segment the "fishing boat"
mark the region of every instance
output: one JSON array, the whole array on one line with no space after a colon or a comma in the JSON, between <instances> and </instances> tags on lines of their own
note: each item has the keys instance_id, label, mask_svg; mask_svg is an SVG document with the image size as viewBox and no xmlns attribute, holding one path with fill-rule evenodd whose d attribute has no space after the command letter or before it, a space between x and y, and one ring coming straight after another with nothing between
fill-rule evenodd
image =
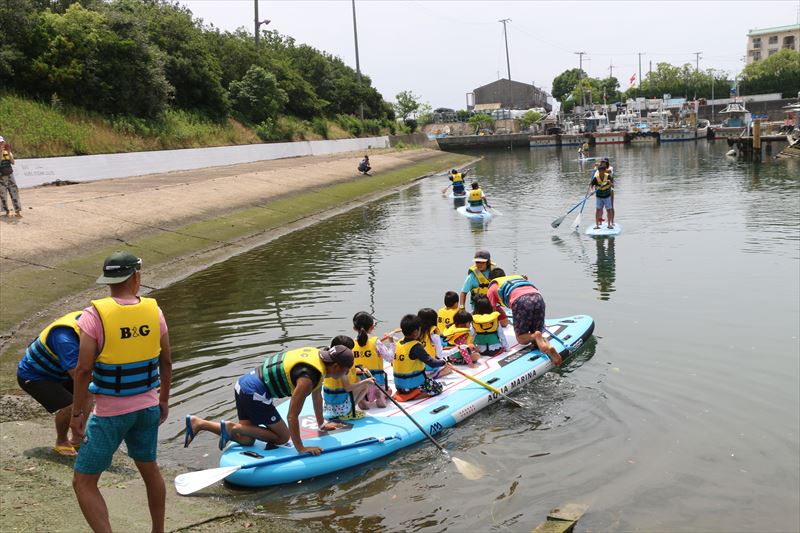
<instances>
[{"instance_id":1,"label":"fishing boat","mask_svg":"<svg viewBox=\"0 0 800 533\"><path fill-rule=\"evenodd\" d=\"M692 127L684 126L686 127L675 127L662 129L660 132L660 142L665 142L688 141L697 139L697 129Z\"/></svg>"},{"instance_id":2,"label":"fishing boat","mask_svg":"<svg viewBox=\"0 0 800 533\"><path fill-rule=\"evenodd\" d=\"M220 467L241 467L225 479L233 485L255 488L293 483L359 466L399 451L427 438L403 412L389 402L386 408L370 408L363 418L346 422L341 429L325 432L318 431L311 401L306 401L300 416L300 427L304 446L320 446L325 452L318 456L299 454L291 444L276 446L257 441L252 447L230 443L220 457ZM436 396L401 403L406 411L424 428L433 435L453 426L501 399L497 394L456 373L438 379L443 385L443 392ZM458 367L464 372L487 383L506 394L527 385L555 367L552 361L530 345L513 345L507 351L493 357L482 357L473 368ZM574 353L591 337L594 327L593 319L585 315L546 320L549 340L565 358ZM288 400L276 408L285 420L289 406ZM504 330L508 339L514 339L513 327ZM390 366L386 365L390 388L393 384ZM176 480L176 488L181 492L180 475Z\"/></svg>"},{"instance_id":3,"label":"fishing boat","mask_svg":"<svg viewBox=\"0 0 800 533\"><path fill-rule=\"evenodd\" d=\"M737 101L733 101L726 106L720 113L729 116L718 126L712 126L712 138L717 139L726 139L739 137L744 135L751 120L751 115L742 102Z\"/></svg>"}]
</instances>

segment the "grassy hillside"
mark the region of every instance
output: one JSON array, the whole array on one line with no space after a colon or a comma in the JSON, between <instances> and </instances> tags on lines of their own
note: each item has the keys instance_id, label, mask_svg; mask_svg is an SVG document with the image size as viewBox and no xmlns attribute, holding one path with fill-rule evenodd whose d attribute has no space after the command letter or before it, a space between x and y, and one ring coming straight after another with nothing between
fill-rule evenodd
<instances>
[{"instance_id":1,"label":"grassy hillside","mask_svg":"<svg viewBox=\"0 0 800 533\"><path fill-rule=\"evenodd\" d=\"M262 142L255 131L231 118L219 124L187 111L167 110L156 119L143 119L132 117L107 117L78 108L63 105L56 101L49 105L10 94L0 95L0 133L11 145L17 158L94 154L258 143ZM277 120L279 131L286 140L307 140L348 138L353 136L334 121L317 119L312 123L285 116Z\"/></svg>"}]
</instances>

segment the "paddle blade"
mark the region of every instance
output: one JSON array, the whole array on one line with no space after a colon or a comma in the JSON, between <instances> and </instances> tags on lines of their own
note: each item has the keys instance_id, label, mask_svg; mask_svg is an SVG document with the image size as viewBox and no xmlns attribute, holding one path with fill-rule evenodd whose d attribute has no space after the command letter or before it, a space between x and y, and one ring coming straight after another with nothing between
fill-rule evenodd
<instances>
[{"instance_id":1,"label":"paddle blade","mask_svg":"<svg viewBox=\"0 0 800 533\"><path fill-rule=\"evenodd\" d=\"M233 473L241 469L241 466L231 466L229 467L222 467L192 472L181 474L176 477L174 483L177 492L182 495L188 495L222 480Z\"/></svg>"},{"instance_id":2,"label":"paddle blade","mask_svg":"<svg viewBox=\"0 0 800 533\"><path fill-rule=\"evenodd\" d=\"M572 227L576 230L578 230L579 227L581 222L582 212L582 210L576 217L572 225Z\"/></svg>"},{"instance_id":3,"label":"paddle blade","mask_svg":"<svg viewBox=\"0 0 800 533\"><path fill-rule=\"evenodd\" d=\"M455 457L450 457L457 470L468 480L476 480L481 479L485 475L485 471L478 466L463 460Z\"/></svg>"},{"instance_id":4,"label":"paddle blade","mask_svg":"<svg viewBox=\"0 0 800 533\"><path fill-rule=\"evenodd\" d=\"M557 229L564 220L566 216L566 214L565 214L554 220L551 224L552 227Z\"/></svg>"}]
</instances>

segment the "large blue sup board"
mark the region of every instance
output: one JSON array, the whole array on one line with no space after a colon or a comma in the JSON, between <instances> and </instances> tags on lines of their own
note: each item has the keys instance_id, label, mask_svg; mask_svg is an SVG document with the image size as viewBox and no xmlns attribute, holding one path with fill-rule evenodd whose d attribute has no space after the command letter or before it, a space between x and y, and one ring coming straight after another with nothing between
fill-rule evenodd
<instances>
[{"instance_id":1,"label":"large blue sup board","mask_svg":"<svg viewBox=\"0 0 800 533\"><path fill-rule=\"evenodd\" d=\"M316 446L326 449L345 447L315 456L299 456L291 444L276 447L259 441L252 446L229 444L220 458L220 466L245 466L258 461L265 463L256 467L240 469L225 479L232 484L254 488L291 483L331 473L373 461L425 439L424 435L403 413L387 400L387 407L368 409L364 418L346 422L344 428L328 432L318 431L312 403L308 398L300 415L301 434L305 446ZM443 383L444 389L441 395L402 403L404 407L431 435L441 432L499 400L498 395L454 372L437 380ZM473 368L458 366L461 370L489 383L506 394L527 384L554 368L551 360L530 345L515 345L513 329L509 326L505 333L511 344L509 350L493 357L483 357ZM579 348L592 334L595 325L591 316L579 315L565 318L547 320L547 329L563 342L550 338L550 342L565 357ZM288 400L276 408L286 420L289 404ZM393 388L390 365L386 365L389 384Z\"/></svg>"}]
</instances>

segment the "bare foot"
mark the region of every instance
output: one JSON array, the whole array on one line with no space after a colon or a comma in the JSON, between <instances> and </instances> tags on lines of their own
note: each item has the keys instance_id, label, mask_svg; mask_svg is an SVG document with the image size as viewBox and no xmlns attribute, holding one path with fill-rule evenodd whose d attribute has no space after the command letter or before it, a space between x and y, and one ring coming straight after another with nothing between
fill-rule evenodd
<instances>
[{"instance_id":1,"label":"bare foot","mask_svg":"<svg viewBox=\"0 0 800 533\"><path fill-rule=\"evenodd\" d=\"M600 229L600 227L601 226L597 225L593 228L596 229Z\"/></svg>"},{"instance_id":2,"label":"bare foot","mask_svg":"<svg viewBox=\"0 0 800 533\"><path fill-rule=\"evenodd\" d=\"M21 212L17 210L16 215L18 218L22 218L23 217Z\"/></svg>"},{"instance_id":3,"label":"bare foot","mask_svg":"<svg viewBox=\"0 0 800 533\"><path fill-rule=\"evenodd\" d=\"M562 359L559 353L551 346L549 350L548 349L547 354L556 367L560 367L562 363Z\"/></svg>"},{"instance_id":4,"label":"bare foot","mask_svg":"<svg viewBox=\"0 0 800 533\"><path fill-rule=\"evenodd\" d=\"M382 396L381 398L377 398L375 401L378 408L384 408L386 407L386 403L384 398Z\"/></svg>"}]
</instances>

